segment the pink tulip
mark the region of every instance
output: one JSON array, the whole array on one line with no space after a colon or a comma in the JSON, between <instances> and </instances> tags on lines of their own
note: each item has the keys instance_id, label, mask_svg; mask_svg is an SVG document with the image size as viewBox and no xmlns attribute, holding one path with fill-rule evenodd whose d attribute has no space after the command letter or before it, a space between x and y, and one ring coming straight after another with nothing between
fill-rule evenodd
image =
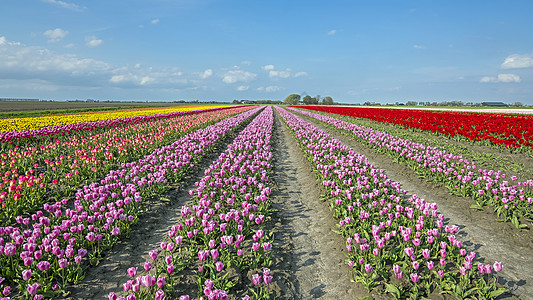
<instances>
[{"instance_id":1,"label":"pink tulip","mask_svg":"<svg viewBox=\"0 0 533 300\"><path fill-rule=\"evenodd\" d=\"M503 268L503 264L500 262L495 261L493 266L495 271L496 272L500 272Z\"/></svg>"}]
</instances>

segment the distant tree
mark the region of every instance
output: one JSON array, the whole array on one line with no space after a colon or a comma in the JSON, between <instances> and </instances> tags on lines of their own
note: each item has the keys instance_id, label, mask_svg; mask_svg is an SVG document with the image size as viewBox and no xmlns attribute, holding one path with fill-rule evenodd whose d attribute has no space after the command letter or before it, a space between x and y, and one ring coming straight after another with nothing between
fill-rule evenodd
<instances>
[{"instance_id":1,"label":"distant tree","mask_svg":"<svg viewBox=\"0 0 533 300\"><path fill-rule=\"evenodd\" d=\"M300 99L300 95L296 94L291 94L287 96L284 101L284 104L291 105L295 105L299 104Z\"/></svg>"},{"instance_id":2,"label":"distant tree","mask_svg":"<svg viewBox=\"0 0 533 300\"><path fill-rule=\"evenodd\" d=\"M322 103L321 102L321 97L322 96L319 95L315 96L316 102L316 104Z\"/></svg>"},{"instance_id":3,"label":"distant tree","mask_svg":"<svg viewBox=\"0 0 533 300\"><path fill-rule=\"evenodd\" d=\"M421 101L417 104L420 106L424 106L424 102Z\"/></svg>"},{"instance_id":4,"label":"distant tree","mask_svg":"<svg viewBox=\"0 0 533 300\"><path fill-rule=\"evenodd\" d=\"M363 103L363 105L368 106L372 105L372 103L368 101L367 101Z\"/></svg>"},{"instance_id":5,"label":"distant tree","mask_svg":"<svg viewBox=\"0 0 533 300\"><path fill-rule=\"evenodd\" d=\"M236 99L234 99L232 103L235 104L240 104L240 101Z\"/></svg>"},{"instance_id":6,"label":"distant tree","mask_svg":"<svg viewBox=\"0 0 533 300\"><path fill-rule=\"evenodd\" d=\"M322 100L322 104L325 105L332 105L334 103L332 97L328 96L324 97Z\"/></svg>"},{"instance_id":7,"label":"distant tree","mask_svg":"<svg viewBox=\"0 0 533 300\"><path fill-rule=\"evenodd\" d=\"M512 104L512 106L517 107L522 107L523 105L523 103L521 102L516 102Z\"/></svg>"},{"instance_id":8,"label":"distant tree","mask_svg":"<svg viewBox=\"0 0 533 300\"><path fill-rule=\"evenodd\" d=\"M310 104L314 105L319 104L316 98L315 97L311 97L313 98L309 99L309 104Z\"/></svg>"},{"instance_id":9,"label":"distant tree","mask_svg":"<svg viewBox=\"0 0 533 300\"><path fill-rule=\"evenodd\" d=\"M408 106L417 106L417 102L415 101L409 101L405 104Z\"/></svg>"},{"instance_id":10,"label":"distant tree","mask_svg":"<svg viewBox=\"0 0 533 300\"><path fill-rule=\"evenodd\" d=\"M311 96L307 95L303 97L303 103L307 105L310 104L311 104L312 98Z\"/></svg>"}]
</instances>

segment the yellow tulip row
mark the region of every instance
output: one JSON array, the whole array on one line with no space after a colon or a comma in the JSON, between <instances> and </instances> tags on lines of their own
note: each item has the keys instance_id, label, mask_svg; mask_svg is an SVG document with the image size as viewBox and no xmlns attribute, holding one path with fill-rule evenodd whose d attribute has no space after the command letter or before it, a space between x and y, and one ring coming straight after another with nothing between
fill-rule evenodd
<instances>
[{"instance_id":1,"label":"yellow tulip row","mask_svg":"<svg viewBox=\"0 0 533 300\"><path fill-rule=\"evenodd\" d=\"M228 105L197 105L195 106L184 106L160 108L147 108L131 110L110 111L90 113L70 114L22 118L16 118L0 119L0 132L17 131L39 129L51 126L73 124L75 123L90 122L138 116L160 114L184 111L196 110L230 106Z\"/></svg>"}]
</instances>

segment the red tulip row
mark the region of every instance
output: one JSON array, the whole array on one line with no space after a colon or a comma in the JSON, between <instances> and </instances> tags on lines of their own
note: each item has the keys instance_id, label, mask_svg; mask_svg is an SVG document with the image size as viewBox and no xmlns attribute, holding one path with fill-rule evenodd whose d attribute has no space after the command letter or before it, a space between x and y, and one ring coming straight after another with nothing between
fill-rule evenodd
<instances>
[{"instance_id":1,"label":"red tulip row","mask_svg":"<svg viewBox=\"0 0 533 300\"><path fill-rule=\"evenodd\" d=\"M459 135L467 138L473 141L489 141L494 145L500 145L507 148L518 148L523 147L524 150L530 150L533 146L533 116L528 115L461 112L439 111L394 109L378 108L344 107L332 106L295 106L301 108L344 115L400 125L406 128L414 128L426 131L436 132L452 137Z\"/></svg>"}]
</instances>

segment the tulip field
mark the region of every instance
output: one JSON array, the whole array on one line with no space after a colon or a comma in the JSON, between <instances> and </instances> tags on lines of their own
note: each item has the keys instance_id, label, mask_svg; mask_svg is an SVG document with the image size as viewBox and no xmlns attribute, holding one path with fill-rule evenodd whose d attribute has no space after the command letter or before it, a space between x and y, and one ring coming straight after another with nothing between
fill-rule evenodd
<instances>
[{"instance_id":1,"label":"tulip field","mask_svg":"<svg viewBox=\"0 0 533 300\"><path fill-rule=\"evenodd\" d=\"M341 299L421 299L425 298L466 299L528 298L531 275L513 271L531 265L533 246L531 242L533 183L527 158L532 152L532 117L500 114L479 116L447 112L445 117L438 112L416 113L401 110L392 114L368 108L243 106L220 105L171 107L0 120L0 299L86 299L101 295L102 299L303 299L329 297L324 285L305 278L311 269L326 281L332 269L340 269L351 286ZM125 253L112 271L101 272L99 282L114 281L111 285L93 286L94 293L79 291L88 274L97 274L102 262L120 257L123 242L142 244L140 226L150 208L160 198L171 203L167 208L179 220L161 229L165 234L154 238L141 251ZM305 183L296 177L287 182L280 182L282 166L299 168L317 182L311 193L320 203L305 207L289 206L291 194ZM394 178L394 170L412 174L420 184L436 189L435 193L462 203L467 211L440 209L449 204L417 196L418 191L404 188L414 184ZM331 233L331 244L316 242L319 238L306 226L290 227L293 219L303 218L316 209ZM456 216L466 214L483 218L486 232L509 237L499 251L492 242L468 233L478 222L455 224ZM298 243L315 245L311 254L317 257L302 262ZM359 145L379 163L387 162L391 169L382 168L348 145ZM337 265L323 265L321 256L341 257ZM182 203L168 195L175 186L186 201ZM491 159L504 152L500 162L492 163L480 149L488 149ZM290 156L281 155L281 148L293 149ZM521 256L521 261L514 259L513 250ZM150 219L156 226L164 220Z\"/></svg>"}]
</instances>

